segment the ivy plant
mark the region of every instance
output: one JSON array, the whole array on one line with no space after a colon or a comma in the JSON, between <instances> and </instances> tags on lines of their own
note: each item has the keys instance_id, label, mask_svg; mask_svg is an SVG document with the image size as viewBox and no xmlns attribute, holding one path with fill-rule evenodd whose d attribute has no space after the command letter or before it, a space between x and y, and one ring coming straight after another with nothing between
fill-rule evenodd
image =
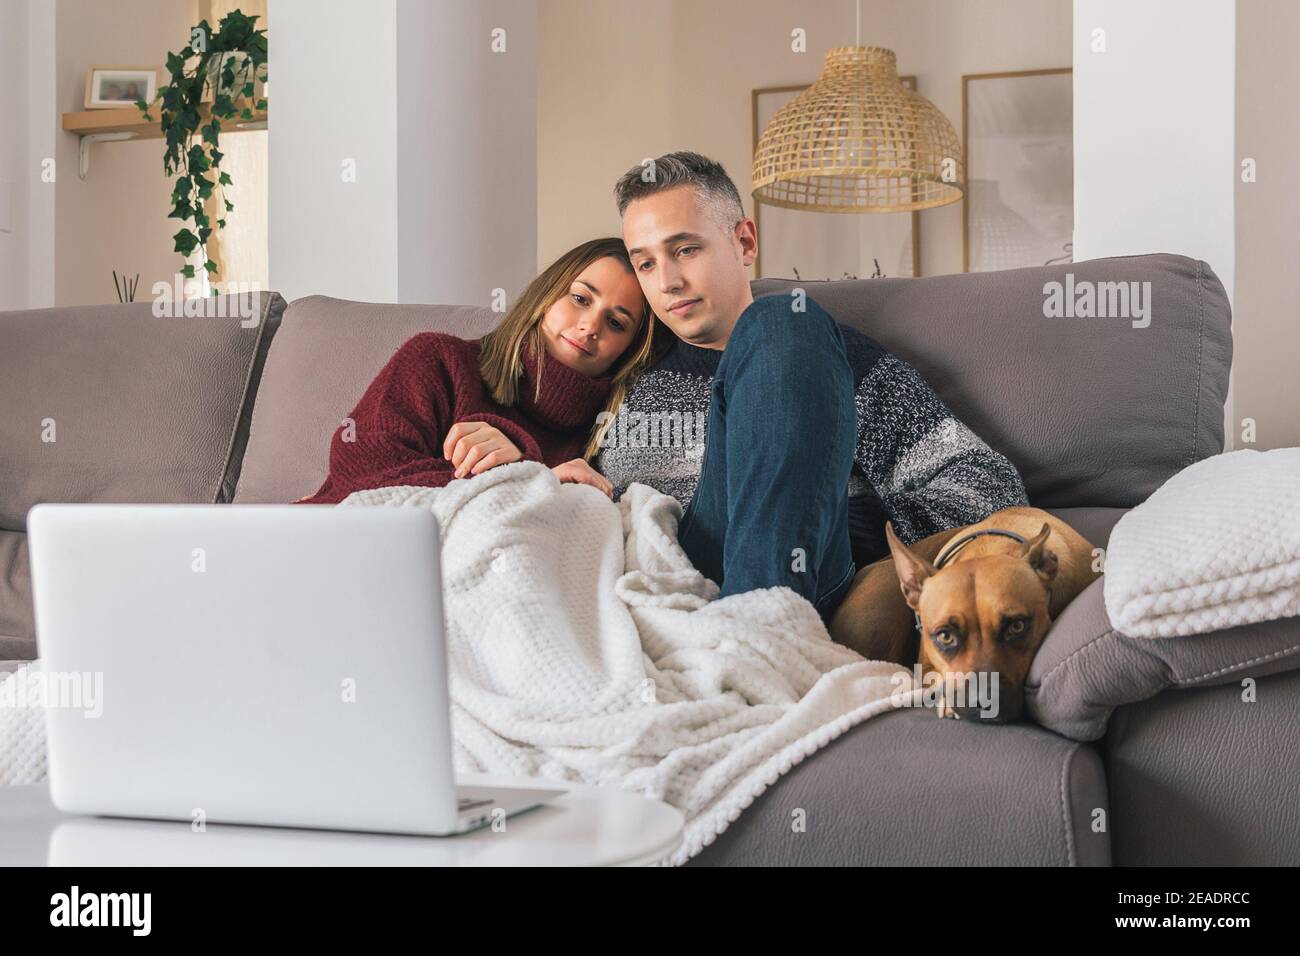
<instances>
[{"instance_id":1,"label":"ivy plant","mask_svg":"<svg viewBox=\"0 0 1300 956\"><path fill-rule=\"evenodd\" d=\"M256 82L267 78L267 32L256 27L257 16L247 16L237 9L221 19L215 32L205 19L191 30L191 43L178 52L167 54L166 67L169 77L152 106L139 99L135 102L147 121L153 122L149 110L157 105L165 143L164 168L167 177L176 177L171 195L172 210L168 218L181 219L183 226L174 236L174 251L188 258L199 248L208 274L216 273L217 265L208 255L207 244L214 227L204 205L218 188L225 210L216 221L215 229L223 229L234 206L225 196L225 187L233 184L230 175L221 169L220 135L225 122L254 120L253 110L266 110L266 99L255 97ZM213 95L206 118L200 108L207 87ZM195 276L194 266L187 262L181 271L188 279Z\"/></svg>"}]
</instances>

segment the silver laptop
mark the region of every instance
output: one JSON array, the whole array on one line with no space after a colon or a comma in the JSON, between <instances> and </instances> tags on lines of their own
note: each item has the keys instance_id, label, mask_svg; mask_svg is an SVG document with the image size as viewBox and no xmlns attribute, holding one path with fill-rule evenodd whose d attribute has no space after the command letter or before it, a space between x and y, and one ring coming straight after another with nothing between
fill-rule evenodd
<instances>
[{"instance_id":1,"label":"silver laptop","mask_svg":"<svg viewBox=\"0 0 1300 956\"><path fill-rule=\"evenodd\" d=\"M127 505L46 503L31 508L28 521L38 651L45 670L49 775L52 801L65 812L168 819L435 835L463 832L549 801L568 791L558 787L457 788L453 774L437 519L426 509L289 505Z\"/></svg>"}]
</instances>

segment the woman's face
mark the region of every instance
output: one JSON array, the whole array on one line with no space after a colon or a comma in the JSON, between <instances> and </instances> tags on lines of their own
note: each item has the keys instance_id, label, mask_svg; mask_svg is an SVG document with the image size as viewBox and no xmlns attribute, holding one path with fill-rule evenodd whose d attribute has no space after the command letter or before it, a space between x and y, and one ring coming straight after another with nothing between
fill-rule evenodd
<instances>
[{"instance_id":1,"label":"woman's face","mask_svg":"<svg viewBox=\"0 0 1300 956\"><path fill-rule=\"evenodd\" d=\"M616 258L606 257L594 261L581 272L564 295L551 305L540 322L542 338L549 356L569 367L590 377L603 376L635 339L642 317L645 301L637 278Z\"/></svg>"}]
</instances>

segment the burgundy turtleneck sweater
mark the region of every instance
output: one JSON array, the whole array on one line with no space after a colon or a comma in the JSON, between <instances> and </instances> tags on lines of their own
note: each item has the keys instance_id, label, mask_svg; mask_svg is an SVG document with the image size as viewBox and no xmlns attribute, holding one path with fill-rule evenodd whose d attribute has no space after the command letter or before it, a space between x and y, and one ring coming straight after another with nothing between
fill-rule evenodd
<instances>
[{"instance_id":1,"label":"burgundy turtleneck sweater","mask_svg":"<svg viewBox=\"0 0 1300 956\"><path fill-rule=\"evenodd\" d=\"M442 455L443 440L452 425L463 421L483 422L495 427L520 449L524 460L540 461L551 467L581 456L599 411L605 406L611 389L611 378L590 378L547 356L544 362L540 395L535 398L538 365L530 343L524 350L525 375L516 407L499 405L488 393L479 372L480 343L441 333L421 333L404 343L376 376L349 417L355 422L355 441L345 441L345 422L335 432L330 443L328 476L319 490L301 504L336 504L356 490L403 485L442 487L454 479L454 465Z\"/></svg>"}]
</instances>

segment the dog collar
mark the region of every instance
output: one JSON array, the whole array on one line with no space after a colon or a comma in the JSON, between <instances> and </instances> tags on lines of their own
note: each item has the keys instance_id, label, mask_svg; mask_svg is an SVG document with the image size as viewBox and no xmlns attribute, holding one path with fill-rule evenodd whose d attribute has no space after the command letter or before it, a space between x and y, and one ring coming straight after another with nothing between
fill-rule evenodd
<instances>
[{"instance_id":1,"label":"dog collar","mask_svg":"<svg viewBox=\"0 0 1300 956\"><path fill-rule=\"evenodd\" d=\"M955 553L961 549L968 541L983 535L997 535L1009 537L1023 544L1025 540L1022 536L1016 533L1001 529L985 529L969 533L948 544L941 552L934 565L936 570L941 569ZM922 623L918 612L914 611L916 631L923 633Z\"/></svg>"}]
</instances>

